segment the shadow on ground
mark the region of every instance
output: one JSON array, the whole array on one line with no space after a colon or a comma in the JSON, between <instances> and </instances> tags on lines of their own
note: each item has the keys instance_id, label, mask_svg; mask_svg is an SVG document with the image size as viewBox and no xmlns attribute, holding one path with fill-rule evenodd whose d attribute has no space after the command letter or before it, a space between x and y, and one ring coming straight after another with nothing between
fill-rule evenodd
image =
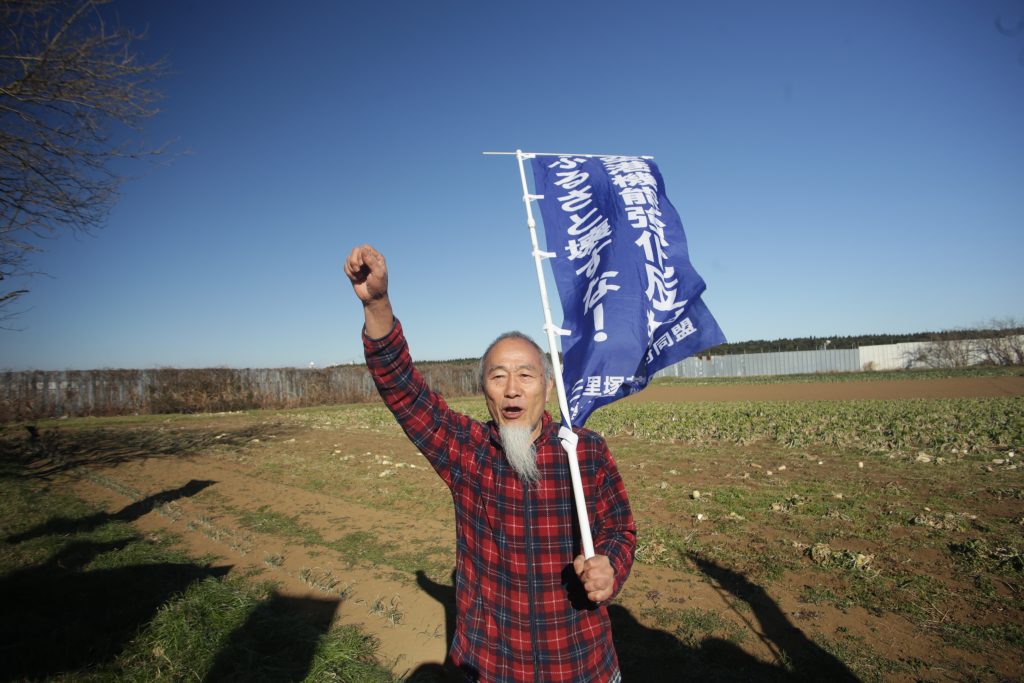
<instances>
[{"instance_id":1,"label":"shadow on ground","mask_svg":"<svg viewBox=\"0 0 1024 683\"><path fill-rule=\"evenodd\" d=\"M7 537L6 545L14 545L50 536L58 549L42 563L6 574L0 581L0 605L4 605L0 623L0 661L4 661L0 680L36 679L93 666L113 659L165 602L203 578L224 576L231 567L212 567L189 563L153 562L140 557L140 563L112 568L90 568L90 564L108 554L125 552L137 538L134 531L126 533L107 532L113 539L101 540L66 538L78 533L86 534L112 522L132 522L161 503L193 495L215 482L193 480L178 488L164 491L131 504L114 513L98 513L82 517L54 517L33 528ZM5 476L25 476L9 461L4 468Z\"/></svg>"},{"instance_id":2,"label":"shadow on ground","mask_svg":"<svg viewBox=\"0 0 1024 683\"><path fill-rule=\"evenodd\" d=\"M310 672L319 637L328 632L340 601L335 599L296 598L274 595L257 606L249 616L244 625L234 631L225 647L220 650L213 665L203 680L207 683L218 681L303 681Z\"/></svg>"},{"instance_id":3,"label":"shadow on ground","mask_svg":"<svg viewBox=\"0 0 1024 683\"><path fill-rule=\"evenodd\" d=\"M742 601L749 609L736 610L752 632L763 641L779 660L789 662L789 667L762 662L727 640L708 637L696 644L687 643L668 631L645 626L626 608L613 603L608 608L623 681L665 681L688 680L715 681L818 681L857 682L857 678L844 664L805 636L787 617L762 588L742 575L696 555L690 558L723 594L727 602ZM446 617L446 642L449 648L454 633L455 603L453 574L452 585L438 584L418 570L417 585L444 606ZM460 680L439 663L424 663L408 674L406 683L427 683ZM756 623L751 622L748 615L752 615Z\"/></svg>"},{"instance_id":4,"label":"shadow on ground","mask_svg":"<svg viewBox=\"0 0 1024 683\"><path fill-rule=\"evenodd\" d=\"M102 569L105 559L119 553L137 553L137 533L124 527L100 528L111 522L133 522L159 504L198 493L215 482L193 480L182 486L155 494L113 513L100 513L78 518L53 518L35 528L7 537L8 545L56 540L60 548L40 564L8 573L0 579L0 663L0 681L37 680L95 670L114 661L162 607L201 580L226 576L231 566L214 567L185 562L155 562L149 557L139 555L137 563ZM309 674L320 637L329 631L339 599L290 598L274 594L258 604L219 650L203 681L300 681ZM96 531L116 538L101 540L66 538L73 535Z\"/></svg>"},{"instance_id":5,"label":"shadow on ground","mask_svg":"<svg viewBox=\"0 0 1024 683\"><path fill-rule=\"evenodd\" d=\"M23 477L45 480L80 468L102 468L154 457L197 455L215 446L240 449L253 440L266 438L271 433L281 435L281 425L257 425L235 430L163 429L159 427L112 429L103 428L97 429L80 428L62 430L58 427L44 429L28 426L23 434L5 434L0 441L0 447L7 455L17 459Z\"/></svg>"},{"instance_id":6,"label":"shadow on ground","mask_svg":"<svg viewBox=\"0 0 1024 683\"><path fill-rule=\"evenodd\" d=\"M123 550L133 540L128 538L110 542L71 542L43 564L11 573L0 580L0 603L4 606L0 623L0 660L4 661L0 680L37 679L94 666L115 658L139 629L153 617L160 606L196 581L225 575L231 567L209 567L186 563L149 563L111 569L82 570L97 556Z\"/></svg>"},{"instance_id":7,"label":"shadow on ground","mask_svg":"<svg viewBox=\"0 0 1024 683\"><path fill-rule=\"evenodd\" d=\"M112 521L133 522L161 505L177 500L193 496L217 482L208 480L191 480L185 485L149 496L130 504L116 513L97 513L89 516L72 518L62 517L51 518L42 524L26 531L7 537L7 543L17 543L46 535L63 535L87 532Z\"/></svg>"},{"instance_id":8,"label":"shadow on ground","mask_svg":"<svg viewBox=\"0 0 1024 683\"><path fill-rule=\"evenodd\" d=\"M741 574L691 553L690 558L701 572L705 574L733 607L737 615L747 623L748 629L756 634L781 661L787 661L796 678L804 680L839 681L845 682L858 680L846 665L806 636L803 631L791 622L775 601L770 598L764 588L752 582ZM745 603L757 624L751 623L746 609L738 609L737 601Z\"/></svg>"}]
</instances>

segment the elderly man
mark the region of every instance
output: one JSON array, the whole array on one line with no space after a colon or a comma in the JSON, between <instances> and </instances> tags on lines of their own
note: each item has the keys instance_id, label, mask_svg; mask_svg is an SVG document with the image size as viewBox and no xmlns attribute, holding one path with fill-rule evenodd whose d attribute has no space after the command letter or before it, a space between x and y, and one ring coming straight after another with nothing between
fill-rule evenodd
<instances>
[{"instance_id":1,"label":"elderly man","mask_svg":"<svg viewBox=\"0 0 1024 683\"><path fill-rule=\"evenodd\" d=\"M526 336L515 332L500 336L482 357L480 380L491 420L487 425L451 410L440 396L432 392L413 365L400 323L394 317L388 293L388 274L384 257L370 246L355 247L343 267L365 311L363 338L367 364L381 395L401 426L451 490L456 514L456 628L448 659L466 681L556 681L617 682L620 676L605 603L618 594L630 571L637 535L626 492L604 439L589 430L577 429L579 461L597 554L586 560L581 554L568 465L557 435L558 426L544 409L554 381L551 367L541 349Z\"/></svg>"}]
</instances>

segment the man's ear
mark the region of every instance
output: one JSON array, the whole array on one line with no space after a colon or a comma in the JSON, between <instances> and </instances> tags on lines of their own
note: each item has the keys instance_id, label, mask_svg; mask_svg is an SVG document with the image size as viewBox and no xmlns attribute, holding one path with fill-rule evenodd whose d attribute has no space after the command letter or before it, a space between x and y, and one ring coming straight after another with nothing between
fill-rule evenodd
<instances>
[{"instance_id":1,"label":"man's ear","mask_svg":"<svg viewBox=\"0 0 1024 683\"><path fill-rule=\"evenodd\" d=\"M548 379L545 394L545 403L550 402L550 396L552 389L554 385L554 379Z\"/></svg>"}]
</instances>

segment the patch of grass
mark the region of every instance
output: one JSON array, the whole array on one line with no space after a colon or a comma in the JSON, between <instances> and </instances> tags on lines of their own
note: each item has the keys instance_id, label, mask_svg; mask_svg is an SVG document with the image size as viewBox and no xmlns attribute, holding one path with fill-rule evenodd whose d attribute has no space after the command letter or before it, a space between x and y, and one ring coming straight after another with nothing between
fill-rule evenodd
<instances>
[{"instance_id":1,"label":"patch of grass","mask_svg":"<svg viewBox=\"0 0 1024 683\"><path fill-rule=\"evenodd\" d=\"M127 485L110 477L97 472L92 472L87 470L82 472L79 476L89 481L121 495L132 500L140 500L143 496L142 492L135 488Z\"/></svg>"},{"instance_id":2,"label":"patch of grass","mask_svg":"<svg viewBox=\"0 0 1024 683\"><path fill-rule=\"evenodd\" d=\"M396 626L402 623L404 616L403 612L399 609L400 601L399 596L395 595L390 600L386 600L382 597L378 596L371 605L367 614L383 618L390 626Z\"/></svg>"},{"instance_id":3,"label":"patch of grass","mask_svg":"<svg viewBox=\"0 0 1024 683\"><path fill-rule=\"evenodd\" d=\"M233 529L220 526L212 519L204 515L190 520L186 525L189 530L193 530L238 552L242 555L248 554L252 547L252 540L250 536L238 532Z\"/></svg>"},{"instance_id":4,"label":"patch of grass","mask_svg":"<svg viewBox=\"0 0 1024 683\"><path fill-rule=\"evenodd\" d=\"M751 486L721 486L713 488L710 492L702 491L702 501L707 493L711 493L707 496L708 502L710 515L733 512L748 519L752 518L768 510L770 506L770 502L777 494L773 491L754 490Z\"/></svg>"},{"instance_id":5,"label":"patch of grass","mask_svg":"<svg viewBox=\"0 0 1024 683\"><path fill-rule=\"evenodd\" d=\"M347 534L339 540L326 544L352 561L366 562L375 566L386 565L403 572L412 574L419 570L425 571L432 579L445 579L451 568L450 549L440 545L426 545L415 550L409 550L412 546L408 542L403 546L407 552L396 552L389 546L383 545L372 533L359 531Z\"/></svg>"},{"instance_id":6,"label":"patch of grass","mask_svg":"<svg viewBox=\"0 0 1024 683\"><path fill-rule=\"evenodd\" d=\"M341 580L336 577L329 569L319 568L304 568L300 572L299 576L306 584L324 593L338 596L343 600L349 596L351 585L341 585Z\"/></svg>"},{"instance_id":7,"label":"patch of grass","mask_svg":"<svg viewBox=\"0 0 1024 683\"><path fill-rule=\"evenodd\" d=\"M979 625L968 624L961 622L951 622L942 626L941 633L952 645L976 652L983 652L994 643L1016 649L1024 648L1024 628L1017 624Z\"/></svg>"},{"instance_id":8,"label":"patch of grass","mask_svg":"<svg viewBox=\"0 0 1024 683\"><path fill-rule=\"evenodd\" d=\"M672 633L682 643L691 647L696 647L705 639L715 637L737 644L744 643L748 636L748 632L716 611L693 608L677 609L662 607L652 607L642 610L642 616L659 627Z\"/></svg>"},{"instance_id":9,"label":"patch of grass","mask_svg":"<svg viewBox=\"0 0 1024 683\"><path fill-rule=\"evenodd\" d=\"M1024 489L1020 488L1011 488L1007 487L1003 488L990 487L986 491L997 500L1024 500Z\"/></svg>"},{"instance_id":10,"label":"patch of grass","mask_svg":"<svg viewBox=\"0 0 1024 683\"><path fill-rule=\"evenodd\" d=\"M141 534L134 527L57 490L42 487L23 477L7 462L0 472L0 517L7 543L0 545L0 589L5 613L0 627L5 649L4 673L15 679L66 681L179 680L302 680L395 681L393 675L375 659L376 642L354 628L330 629L338 600L289 599L274 593L273 584L252 585L240 577L226 577L227 569L191 559L173 547L174 538L164 533Z\"/></svg>"},{"instance_id":11,"label":"patch of grass","mask_svg":"<svg viewBox=\"0 0 1024 683\"><path fill-rule=\"evenodd\" d=\"M390 546L381 543L374 534L364 531L352 532L336 540L327 540L315 529L303 524L297 516L288 516L274 511L268 506L262 506L258 510L236 512L241 525L250 530L301 543L306 546L317 546L339 552L348 563L365 563L377 566L386 566L412 575L418 570L426 571L432 578L444 578L451 568L450 550L440 545L423 547L413 551L397 552ZM412 547L408 543L402 547L406 549Z\"/></svg>"},{"instance_id":12,"label":"patch of grass","mask_svg":"<svg viewBox=\"0 0 1024 683\"><path fill-rule=\"evenodd\" d=\"M942 583L930 575L918 572L906 572L889 575L883 575L850 569L845 566L834 566L830 568L818 568L831 579L814 586L804 586L799 597L801 601L810 604L829 604L844 612L852 607L859 607L875 615L890 613L903 615L923 627L929 627L941 621L951 609L950 605L955 596L943 587Z\"/></svg>"},{"instance_id":13,"label":"patch of grass","mask_svg":"<svg viewBox=\"0 0 1024 683\"><path fill-rule=\"evenodd\" d=\"M832 588L822 585L805 586L800 594L799 599L802 603L815 605L830 604L834 606L841 611L845 611L853 606L853 602L847 598L836 593Z\"/></svg>"},{"instance_id":14,"label":"patch of grass","mask_svg":"<svg viewBox=\"0 0 1024 683\"><path fill-rule=\"evenodd\" d=\"M318 531L301 523L297 516L288 516L271 509L269 505L264 505L254 511L243 511L238 514L239 523L244 527L254 532L272 535L306 545L325 545L325 541Z\"/></svg>"},{"instance_id":15,"label":"patch of grass","mask_svg":"<svg viewBox=\"0 0 1024 683\"><path fill-rule=\"evenodd\" d=\"M138 680L329 680L394 681L393 675L373 660L377 645L373 639L350 627L329 630L330 616L336 603L289 599L274 595L270 585L252 585L240 579L207 579L190 587L180 598L166 605L122 657L131 663ZM311 619L309 613L319 613Z\"/></svg>"},{"instance_id":16,"label":"patch of grass","mask_svg":"<svg viewBox=\"0 0 1024 683\"><path fill-rule=\"evenodd\" d=\"M910 672L913 667L901 662L884 657L878 654L876 650L866 643L863 637L845 634L840 634L838 638L832 639L822 637L816 640L823 649L850 668L861 681L870 682L887 680L895 674Z\"/></svg>"},{"instance_id":17,"label":"patch of grass","mask_svg":"<svg viewBox=\"0 0 1024 683\"><path fill-rule=\"evenodd\" d=\"M990 541L983 538L970 538L960 542L949 543L949 551L953 558L962 564L974 569L981 568L996 574L1008 574L1019 575L1024 574L1024 555L1020 549L1011 543L994 539Z\"/></svg>"},{"instance_id":18,"label":"patch of grass","mask_svg":"<svg viewBox=\"0 0 1024 683\"><path fill-rule=\"evenodd\" d=\"M693 534L680 538L677 532L658 526L643 527L638 533L637 546L635 552L635 561L643 564L660 565L675 568L682 567L685 549Z\"/></svg>"},{"instance_id":19,"label":"patch of grass","mask_svg":"<svg viewBox=\"0 0 1024 683\"><path fill-rule=\"evenodd\" d=\"M769 582L779 579L787 570L795 568L798 564L782 546L753 535L745 535L747 545L739 546L713 534L703 535L696 529L688 531L672 529L661 526L651 526L639 529L635 560L640 563L658 565L674 569L696 572L690 559L696 557L702 561L743 573L758 581Z\"/></svg>"}]
</instances>

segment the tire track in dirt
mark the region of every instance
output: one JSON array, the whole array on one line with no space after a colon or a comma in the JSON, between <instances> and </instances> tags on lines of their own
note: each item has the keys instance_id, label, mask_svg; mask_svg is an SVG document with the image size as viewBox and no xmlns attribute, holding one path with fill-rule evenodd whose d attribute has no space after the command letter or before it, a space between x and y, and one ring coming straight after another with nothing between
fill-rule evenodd
<instances>
[{"instance_id":1,"label":"tire track in dirt","mask_svg":"<svg viewBox=\"0 0 1024 683\"><path fill-rule=\"evenodd\" d=\"M81 473L74 483L76 493L113 513L143 499L198 481L214 482L194 495L162 503L133 522L142 532L169 531L179 537L186 552L197 557L217 556L217 564L231 564L234 572L279 584L279 593L291 597L341 600L335 619L338 623L357 625L379 638L381 658L400 674L423 662L442 662L446 651L446 607L418 585L415 573L357 560L327 545L338 543L348 534L361 533L384 547L448 546L450 559L431 557L434 562L453 561L453 523L427 519L415 519L258 478L247 468L222 457L205 455L174 458L152 458ZM286 517L295 517L304 527L315 530L325 543L303 544L301 540L247 529L239 521L239 515L257 513L261 508ZM451 590L447 579L425 575L419 580L436 594Z\"/></svg>"}]
</instances>

